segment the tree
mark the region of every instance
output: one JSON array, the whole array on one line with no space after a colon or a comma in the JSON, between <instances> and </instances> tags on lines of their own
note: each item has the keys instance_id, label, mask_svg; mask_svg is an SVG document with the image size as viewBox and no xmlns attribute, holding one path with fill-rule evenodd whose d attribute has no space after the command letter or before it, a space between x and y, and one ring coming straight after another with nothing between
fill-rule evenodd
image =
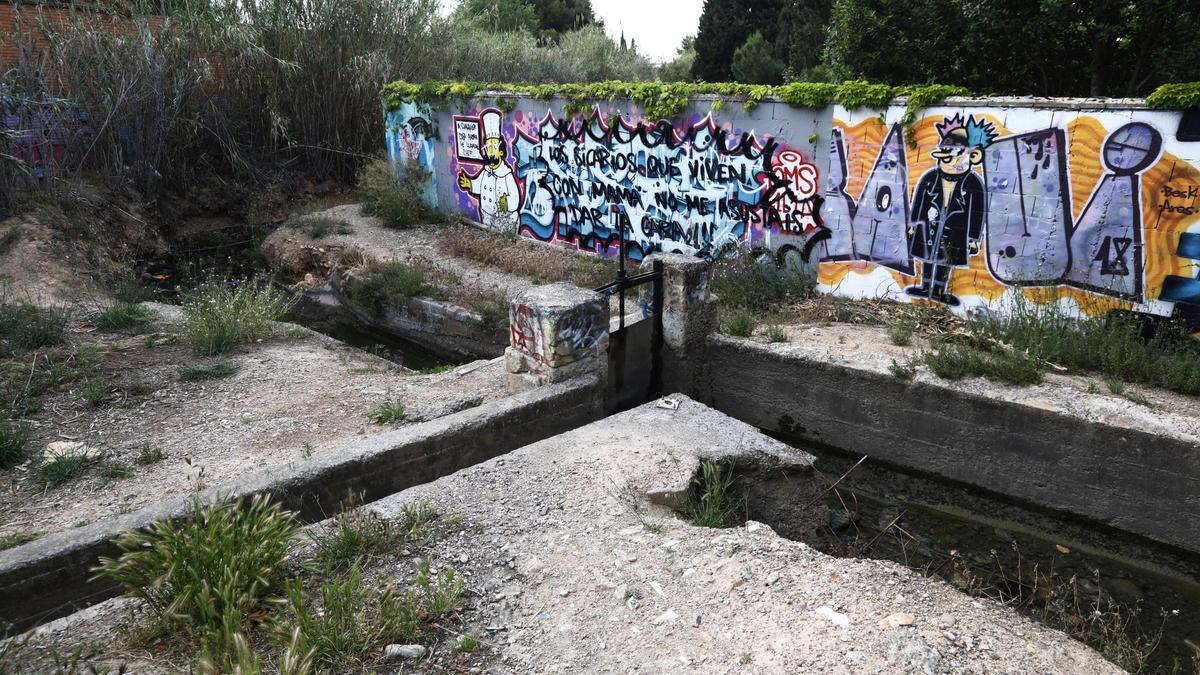
<instances>
[{"instance_id":1,"label":"tree","mask_svg":"<svg viewBox=\"0 0 1200 675\"><path fill-rule=\"evenodd\" d=\"M472 20L481 28L494 33L510 32L520 30L536 32L539 26L539 19L534 7L523 0L462 0L455 10L455 18Z\"/></svg>"},{"instance_id":2,"label":"tree","mask_svg":"<svg viewBox=\"0 0 1200 675\"><path fill-rule=\"evenodd\" d=\"M756 31L761 31L765 40L770 44L775 40L778 27L779 8L780 0L705 0L699 23L699 32L696 39L696 56L692 73L695 78L711 82L729 80L732 76L731 66L734 52Z\"/></svg>"},{"instance_id":3,"label":"tree","mask_svg":"<svg viewBox=\"0 0 1200 675\"><path fill-rule=\"evenodd\" d=\"M696 56L695 43L695 36L686 36L682 41L674 59L661 67L659 71L659 80L666 82L672 82L691 81L693 64Z\"/></svg>"},{"instance_id":4,"label":"tree","mask_svg":"<svg viewBox=\"0 0 1200 675\"><path fill-rule=\"evenodd\" d=\"M772 46L766 41L761 32L756 31L747 39L745 43L734 52L731 68L733 74L737 81L752 84L780 84L782 80L784 65L774 54Z\"/></svg>"},{"instance_id":5,"label":"tree","mask_svg":"<svg viewBox=\"0 0 1200 675\"><path fill-rule=\"evenodd\" d=\"M955 83L979 92L1057 96L1142 96L1164 82L1200 80L1200 42L1193 37L1200 31L1200 20L1188 0L1006 0L1002 3L984 3L973 0L834 0L823 55L837 78L858 77L895 84Z\"/></svg>"},{"instance_id":6,"label":"tree","mask_svg":"<svg viewBox=\"0 0 1200 675\"><path fill-rule=\"evenodd\" d=\"M803 81L818 81L826 77L822 70L825 35L833 0L784 0L779 16L779 30L775 45L776 54L782 59L791 78Z\"/></svg>"},{"instance_id":7,"label":"tree","mask_svg":"<svg viewBox=\"0 0 1200 675\"><path fill-rule=\"evenodd\" d=\"M590 0L528 0L536 13L540 36L553 39L558 35L570 31L575 30L594 23L595 19Z\"/></svg>"}]
</instances>

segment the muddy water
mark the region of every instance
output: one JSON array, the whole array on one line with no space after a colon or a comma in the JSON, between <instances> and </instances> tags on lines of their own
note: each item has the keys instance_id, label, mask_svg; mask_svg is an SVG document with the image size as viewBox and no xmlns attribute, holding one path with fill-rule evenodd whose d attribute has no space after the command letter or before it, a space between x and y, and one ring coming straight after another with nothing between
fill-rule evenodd
<instances>
[{"instance_id":1,"label":"muddy water","mask_svg":"<svg viewBox=\"0 0 1200 675\"><path fill-rule=\"evenodd\" d=\"M967 592L997 599L1014 606L1033 621L1064 630L1132 671L1149 673L1200 673L1200 557L1104 527L1014 503L976 489L865 462L851 471L858 458L831 451L806 449L818 457L817 465L831 484L850 471L825 500L832 516L819 545L829 554L891 560L942 579Z\"/></svg>"}]
</instances>

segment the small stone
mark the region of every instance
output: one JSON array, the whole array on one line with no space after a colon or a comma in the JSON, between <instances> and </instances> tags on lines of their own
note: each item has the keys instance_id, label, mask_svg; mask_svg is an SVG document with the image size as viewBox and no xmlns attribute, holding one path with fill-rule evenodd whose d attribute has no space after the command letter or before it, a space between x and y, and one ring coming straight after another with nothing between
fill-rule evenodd
<instances>
[{"instance_id":1,"label":"small stone","mask_svg":"<svg viewBox=\"0 0 1200 675\"><path fill-rule=\"evenodd\" d=\"M896 628L902 626L909 626L913 624L915 620L915 616L911 613L903 612L896 612L882 619L878 623L879 627L884 628Z\"/></svg>"},{"instance_id":2,"label":"small stone","mask_svg":"<svg viewBox=\"0 0 1200 675\"><path fill-rule=\"evenodd\" d=\"M673 610L669 609L654 619L651 623L657 625L676 621L680 616Z\"/></svg>"},{"instance_id":3,"label":"small stone","mask_svg":"<svg viewBox=\"0 0 1200 675\"><path fill-rule=\"evenodd\" d=\"M772 572L766 579L766 585L771 586L778 582L780 578L780 574L776 572Z\"/></svg>"},{"instance_id":4,"label":"small stone","mask_svg":"<svg viewBox=\"0 0 1200 675\"><path fill-rule=\"evenodd\" d=\"M569 589L563 588L559 590L559 596L562 597L567 597L570 593Z\"/></svg>"},{"instance_id":5,"label":"small stone","mask_svg":"<svg viewBox=\"0 0 1200 675\"><path fill-rule=\"evenodd\" d=\"M843 628L847 628L851 623L849 618L846 614L840 613L829 607L823 605L814 610L814 613L830 621L839 627Z\"/></svg>"},{"instance_id":6,"label":"small stone","mask_svg":"<svg viewBox=\"0 0 1200 675\"><path fill-rule=\"evenodd\" d=\"M464 564L468 562L469 558L465 553L458 556L458 561L460 564Z\"/></svg>"},{"instance_id":7,"label":"small stone","mask_svg":"<svg viewBox=\"0 0 1200 675\"><path fill-rule=\"evenodd\" d=\"M545 566L543 562L538 557L532 557L525 564L523 572L526 576L532 576L544 570Z\"/></svg>"},{"instance_id":8,"label":"small stone","mask_svg":"<svg viewBox=\"0 0 1200 675\"><path fill-rule=\"evenodd\" d=\"M413 644L409 645L392 644L386 646L384 654L385 658L392 659L402 658L413 659L418 659L424 656L426 652L426 648L420 645Z\"/></svg>"}]
</instances>

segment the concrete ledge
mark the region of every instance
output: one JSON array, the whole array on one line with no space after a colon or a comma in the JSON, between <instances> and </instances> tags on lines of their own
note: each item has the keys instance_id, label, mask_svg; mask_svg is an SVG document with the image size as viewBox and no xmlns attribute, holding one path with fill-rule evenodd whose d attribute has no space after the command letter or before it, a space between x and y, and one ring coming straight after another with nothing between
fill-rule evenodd
<instances>
[{"instance_id":1,"label":"concrete ledge","mask_svg":"<svg viewBox=\"0 0 1200 675\"><path fill-rule=\"evenodd\" d=\"M260 493L271 494L286 507L297 511L307 523L333 515L349 491L363 492L366 501L375 500L413 486L425 483L523 446L597 420L603 415L601 379L591 376L524 392L498 401L416 425L370 437L321 454L302 465L291 463L204 491L197 496L205 504L227 497ZM115 595L119 590L112 584L87 581L99 556L117 552L111 542L124 531L145 527L159 519L183 517L190 509L192 497L180 497L78 529L54 534L0 554L0 623L11 623L14 630L22 630Z\"/></svg>"},{"instance_id":2,"label":"concrete ledge","mask_svg":"<svg viewBox=\"0 0 1200 675\"><path fill-rule=\"evenodd\" d=\"M713 335L709 342L705 373L697 383L696 398L736 418L789 438L868 456L873 460L937 475L1040 506L1092 520L1189 551L1200 552L1200 446L1189 441L1103 423L1068 414L924 382L907 382L885 373L838 364L745 341Z\"/></svg>"}]
</instances>

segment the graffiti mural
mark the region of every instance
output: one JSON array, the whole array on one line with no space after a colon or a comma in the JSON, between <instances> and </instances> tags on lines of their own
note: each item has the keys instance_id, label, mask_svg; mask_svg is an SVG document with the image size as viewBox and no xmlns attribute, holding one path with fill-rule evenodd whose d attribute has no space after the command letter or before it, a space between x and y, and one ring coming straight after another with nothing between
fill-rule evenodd
<instances>
[{"instance_id":1,"label":"graffiti mural","mask_svg":"<svg viewBox=\"0 0 1200 675\"><path fill-rule=\"evenodd\" d=\"M507 229L511 227L521 203L521 195L509 161L508 143L501 130L502 112L490 108L477 116L454 116L456 154L458 162L475 167L472 172L464 168L460 169L457 178L459 188L470 194L478 204L478 220L489 228Z\"/></svg>"},{"instance_id":2,"label":"graffiti mural","mask_svg":"<svg viewBox=\"0 0 1200 675\"><path fill-rule=\"evenodd\" d=\"M489 226L508 226L506 216L513 216L512 227L523 235L543 241L562 242L604 255L615 255L622 230L633 259L659 250L709 256L726 246L749 242L754 233L771 228L800 235L815 228L819 170L798 151L780 148L772 137L761 141L750 131L736 133L719 125L710 114L680 129L666 122L651 123L595 111L591 116L559 119L551 111L523 126L515 126L513 138L505 137L500 110L486 109L477 115L455 116L455 159L461 166L457 184L478 203L479 221ZM483 169L472 175L467 167L481 164ZM510 141L513 150L511 173L508 164Z\"/></svg>"},{"instance_id":3,"label":"graffiti mural","mask_svg":"<svg viewBox=\"0 0 1200 675\"><path fill-rule=\"evenodd\" d=\"M981 112L951 111L919 121L910 144L899 126L873 117L852 126L834 119L823 223L806 253L819 267L820 280L829 290L849 295L928 301L952 307L1003 304L1007 294L1019 292L1036 301L1070 300L1081 313L1100 313L1119 307L1162 313L1170 310L1155 303L1200 296L1191 256L1200 257L1200 241L1193 245L1184 230L1197 223L1196 194L1156 184L1164 178L1197 176L1195 167L1164 152L1163 133L1151 123L1110 115L1121 122L1109 128L1093 116L1075 115L1063 126L1037 126L1039 114L1008 118L1029 117L1035 129L1008 128L1002 120ZM1179 200L1157 209L1147 203L1163 198ZM902 240L904 255L895 256Z\"/></svg>"},{"instance_id":4,"label":"graffiti mural","mask_svg":"<svg viewBox=\"0 0 1200 675\"><path fill-rule=\"evenodd\" d=\"M1018 299L1060 304L1067 311L1098 315L1117 308L1171 315L1176 302L1200 304L1200 146L1174 138L1180 113L1099 105L1083 111L1066 102L1024 108L980 98L973 107L937 105L907 124L904 105L882 110L848 110L836 104L820 110L796 108L779 101L727 110L696 100L671 120L647 119L631 101L613 101L586 114L564 112L562 104L503 95L492 105L447 103L436 112L403 107L389 118L389 153L413 159L440 175L435 189L442 211L459 213L486 226L604 256L615 256L623 239L633 260L655 251L680 252L715 259L733 246L770 252L779 261L814 269L822 292L939 305L957 312L1003 311Z\"/></svg>"},{"instance_id":5,"label":"graffiti mural","mask_svg":"<svg viewBox=\"0 0 1200 675\"><path fill-rule=\"evenodd\" d=\"M405 179L410 171L420 171L423 177L421 192L422 198L433 209L437 209L436 156L435 142L437 133L432 121L433 117L428 105L403 102L397 110L389 112L385 121L386 141L389 163L395 176L399 179Z\"/></svg>"}]
</instances>

